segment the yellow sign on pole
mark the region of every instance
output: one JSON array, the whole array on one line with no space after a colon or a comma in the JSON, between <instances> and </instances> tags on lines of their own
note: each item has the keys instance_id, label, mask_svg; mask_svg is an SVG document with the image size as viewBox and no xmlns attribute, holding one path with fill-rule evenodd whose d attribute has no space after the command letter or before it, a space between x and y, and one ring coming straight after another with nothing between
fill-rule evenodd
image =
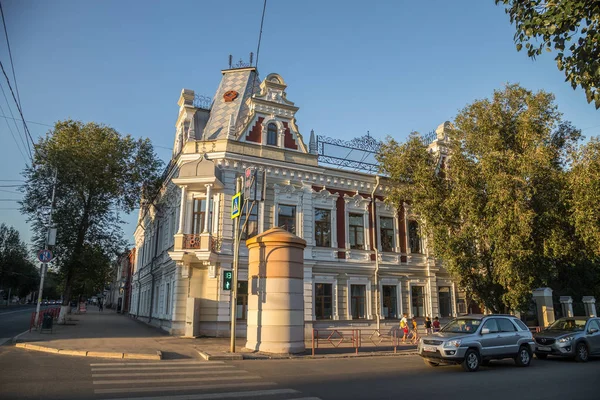
<instances>
[{"instance_id":1,"label":"yellow sign on pole","mask_svg":"<svg viewBox=\"0 0 600 400\"><path fill-rule=\"evenodd\" d=\"M241 210L241 192L239 192L233 196L232 199L231 218L234 219L240 216Z\"/></svg>"}]
</instances>

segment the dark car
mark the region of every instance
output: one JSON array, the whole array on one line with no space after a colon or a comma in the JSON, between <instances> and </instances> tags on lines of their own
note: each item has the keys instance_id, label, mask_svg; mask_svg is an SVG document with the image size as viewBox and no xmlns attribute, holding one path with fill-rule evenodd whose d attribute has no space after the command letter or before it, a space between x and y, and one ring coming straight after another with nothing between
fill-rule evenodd
<instances>
[{"instance_id":1,"label":"dark car","mask_svg":"<svg viewBox=\"0 0 600 400\"><path fill-rule=\"evenodd\" d=\"M586 362L590 355L600 355L600 318L592 317L566 317L559 319L543 330L534 335L536 346L535 354L538 359L545 359L548 355L574 358L577 362Z\"/></svg>"}]
</instances>

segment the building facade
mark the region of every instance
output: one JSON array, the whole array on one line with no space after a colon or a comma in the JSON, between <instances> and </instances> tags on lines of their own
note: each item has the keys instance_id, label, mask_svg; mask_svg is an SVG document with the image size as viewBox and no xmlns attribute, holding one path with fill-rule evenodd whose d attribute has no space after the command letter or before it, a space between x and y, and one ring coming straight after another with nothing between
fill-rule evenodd
<instances>
[{"instance_id":1,"label":"building facade","mask_svg":"<svg viewBox=\"0 0 600 400\"><path fill-rule=\"evenodd\" d=\"M304 320L308 338L312 328L355 327L390 329L397 326L402 313L419 317L430 316L450 317L466 311L464 298L445 269L430 256L419 232L419 220L406 206L396 209L384 201L391 187L385 177L320 165L313 132L307 144L296 124L295 115L299 108L287 98L285 81L278 74L270 74L261 82L254 67L225 69L214 99L207 103L186 88L181 92L172 160L164 175L164 183L158 198L141 208L135 238L137 252L134 262L130 313L177 335L229 336L231 292L223 287L223 272L232 270L233 242L232 198L236 192L236 179L248 168L255 169L266 190L258 196L264 199L245 213L240 221L248 227L242 234L245 239L276 226L283 227L307 241L304 253ZM244 337L248 287L247 249L243 239L240 249L237 307L237 336ZM429 148L439 151L447 137L441 124Z\"/></svg>"}]
</instances>

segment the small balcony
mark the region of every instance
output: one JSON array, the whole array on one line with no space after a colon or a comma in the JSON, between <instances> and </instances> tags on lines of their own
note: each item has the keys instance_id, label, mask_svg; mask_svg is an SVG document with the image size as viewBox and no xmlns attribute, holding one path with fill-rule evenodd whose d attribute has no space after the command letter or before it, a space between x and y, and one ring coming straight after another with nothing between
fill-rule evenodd
<instances>
[{"instance_id":1,"label":"small balcony","mask_svg":"<svg viewBox=\"0 0 600 400\"><path fill-rule=\"evenodd\" d=\"M221 250L222 241L220 237L214 236L210 234L204 233L206 234L183 234L182 239L181 246L175 246L177 250L189 250L206 251L210 251L218 254Z\"/></svg>"}]
</instances>

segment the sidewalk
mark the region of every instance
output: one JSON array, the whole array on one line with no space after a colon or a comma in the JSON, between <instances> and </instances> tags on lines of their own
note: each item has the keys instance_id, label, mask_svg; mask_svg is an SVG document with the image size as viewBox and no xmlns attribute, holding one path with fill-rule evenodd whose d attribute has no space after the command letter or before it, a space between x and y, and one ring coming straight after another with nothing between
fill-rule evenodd
<instances>
[{"instance_id":1,"label":"sidewalk","mask_svg":"<svg viewBox=\"0 0 600 400\"><path fill-rule=\"evenodd\" d=\"M67 355L135 359L203 359L210 360L311 358L311 342L306 343L306 352L296 355L275 355L244 349L245 339L237 337L236 346L236 353L230 353L230 338L186 338L174 337L159 329L125 315L118 314L110 309L100 312L92 305L85 314L70 314L66 325L54 324L52 333L45 331L41 333L34 330L20 335L16 338L17 346L29 350L43 351ZM355 354L353 347L333 347L322 340L313 358L343 358L373 356L388 356L414 354L415 345L399 345L396 354L390 345L377 347L365 345L359 349L359 353Z\"/></svg>"},{"instance_id":2,"label":"sidewalk","mask_svg":"<svg viewBox=\"0 0 600 400\"><path fill-rule=\"evenodd\" d=\"M156 356L158 351L162 351L162 359L199 358L198 354L193 346L194 339L184 339L171 336L157 328L153 327L124 315L118 314L113 310L107 309L100 313L97 307L91 305L85 314L69 314L66 326L54 323L52 332L46 330L42 333L35 330L19 335L16 339L17 347L41 346L43 349L32 347L30 349L73 355L98 356L116 358L161 359ZM117 354L124 354L120 358ZM107 354L95 354L99 352Z\"/></svg>"}]
</instances>

